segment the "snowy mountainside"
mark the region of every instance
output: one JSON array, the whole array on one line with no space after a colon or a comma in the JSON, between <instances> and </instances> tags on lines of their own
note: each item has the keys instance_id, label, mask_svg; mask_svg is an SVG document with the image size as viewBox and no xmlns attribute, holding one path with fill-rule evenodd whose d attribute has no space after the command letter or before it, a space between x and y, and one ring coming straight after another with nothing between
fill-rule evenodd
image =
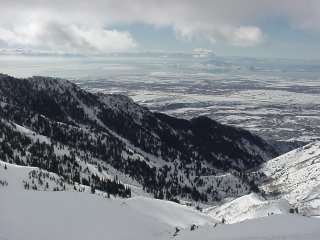
<instances>
[{"instance_id":1,"label":"snowy mountainside","mask_svg":"<svg viewBox=\"0 0 320 240\"><path fill-rule=\"evenodd\" d=\"M45 170L40 169L36 167L21 166L7 163L0 160L0 181L7 183L1 187L5 190L9 189L16 191L26 190L43 191L69 191L90 192L90 187L78 184L79 183L72 183L67 181L62 177L54 173L49 172Z\"/></svg>"},{"instance_id":2,"label":"snowy mountainside","mask_svg":"<svg viewBox=\"0 0 320 240\"><path fill-rule=\"evenodd\" d=\"M205 209L206 213L220 220L224 219L225 223L234 223L243 221L249 219L259 218L274 214L295 213L308 216L320 216L320 142L314 142L287 153L276 158L268 161L247 176L254 174L261 176L257 178L256 183L259 187L260 191L236 198L227 198L218 205Z\"/></svg>"},{"instance_id":3,"label":"snowy mountainside","mask_svg":"<svg viewBox=\"0 0 320 240\"><path fill-rule=\"evenodd\" d=\"M0 74L0 124L1 130L0 158L7 162L38 167L55 173L70 181L94 187L102 191L110 190L112 184L98 172L106 171L108 176L121 180L125 186L134 184L137 189L143 189L147 195L174 200L181 199L185 200L209 202L226 197L236 197L249 193L254 186L243 178L232 174L226 175L232 168L241 172L256 166L277 155L273 147L260 138L242 129L222 125L203 116L189 121L171 117L158 113L154 113L138 105L125 96L92 94L65 80L52 78L36 77L20 79ZM225 184L218 186L218 177L216 183L216 191L211 191L209 184L199 176L208 176L208 180L219 176L226 179ZM124 196L131 196L118 184L112 191ZM90 171L90 165L94 171Z\"/></svg>"},{"instance_id":4,"label":"snowy mountainside","mask_svg":"<svg viewBox=\"0 0 320 240\"><path fill-rule=\"evenodd\" d=\"M283 199L275 200L266 200L261 196L255 193L251 193L227 202L217 206L211 207L204 210L209 215L220 220L230 224L241 222L248 219L252 219L264 217L275 214L284 214L288 213L292 207L287 201Z\"/></svg>"},{"instance_id":5,"label":"snowy mountainside","mask_svg":"<svg viewBox=\"0 0 320 240\"><path fill-rule=\"evenodd\" d=\"M60 187L60 182L54 181L61 178L55 174L32 167L13 165L0 161L0 179L7 182L6 186L0 185L0 198L1 202L0 209L1 214L0 223L0 239L74 239L101 239L105 238L116 239L170 239L175 233L177 229L190 229L192 225L204 227L213 225L218 222L213 218L192 208L169 201L159 200L140 196L127 199L111 197L109 198L101 192L96 192L92 194L90 188L85 186L74 185L64 182L65 190L53 192L53 188ZM39 182L45 179L35 176L31 179L29 174L36 171L48 176L43 184ZM32 181L38 186L37 191L31 188L26 190L24 186L26 181ZM42 188L39 186L45 186L46 180L51 188ZM78 191L74 187L85 190Z\"/></svg>"},{"instance_id":6,"label":"snowy mountainside","mask_svg":"<svg viewBox=\"0 0 320 240\"><path fill-rule=\"evenodd\" d=\"M178 239L212 239L213 235L221 239L247 239L252 236L261 239L319 239L319 220L286 214L292 210L301 214L319 216L319 169L320 143L316 142L265 162L271 157L277 154L274 148L258 137L242 129L222 125L205 117L201 117L187 121L152 112L139 106L130 99L120 95L91 94L65 80L37 77L26 79L18 79L0 74L0 239L100 239L104 238L119 239L168 239L174 237ZM188 206L211 206L202 212ZM266 226L274 226L271 230L266 230ZM289 226L295 226L290 232ZM180 205L172 201L186 204Z\"/></svg>"},{"instance_id":7,"label":"snowy mountainside","mask_svg":"<svg viewBox=\"0 0 320 240\"><path fill-rule=\"evenodd\" d=\"M260 188L266 193L268 197L276 199L281 198L286 199L291 204L296 206L301 214L312 215L320 215L320 142L317 141L304 146L269 161L262 165L261 169L258 170L267 175L268 179Z\"/></svg>"},{"instance_id":8,"label":"snowy mountainside","mask_svg":"<svg viewBox=\"0 0 320 240\"><path fill-rule=\"evenodd\" d=\"M0 210L1 214L0 223L0 238L9 240L18 239L32 240L49 239L109 239L137 239L141 240L148 239L210 239L214 238L227 240L238 239L259 239L263 240L282 239L316 240L320 238L320 219L303 217L297 214L286 214L272 215L265 217L260 213L259 219L254 219L234 224L221 224L220 219L213 218L192 208L168 201L138 196L126 199L112 197L108 198L106 195L98 196L102 192L93 194L87 186L85 191L76 191L68 185L65 191L53 191L39 188L35 191L30 188L26 190L23 183L31 171L40 170L33 167L15 165L0 161L0 178L7 182L6 186L0 185ZM263 205L265 201L254 193L234 201L227 207L237 210L258 205ZM58 175L41 170L45 174L49 174L52 179ZM249 206L244 205L246 201L250 202ZM54 182L49 182L50 186L54 186ZM37 184L38 176L34 180Z\"/></svg>"}]
</instances>

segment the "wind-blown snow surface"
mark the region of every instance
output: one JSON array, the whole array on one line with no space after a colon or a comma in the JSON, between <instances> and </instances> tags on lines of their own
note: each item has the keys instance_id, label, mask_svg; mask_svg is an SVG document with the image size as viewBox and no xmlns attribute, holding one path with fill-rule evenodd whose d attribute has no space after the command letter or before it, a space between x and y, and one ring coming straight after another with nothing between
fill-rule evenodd
<instances>
[{"instance_id":1,"label":"wind-blown snow surface","mask_svg":"<svg viewBox=\"0 0 320 240\"><path fill-rule=\"evenodd\" d=\"M282 198L287 200L292 204L299 208L300 213L308 215L320 215L320 142L315 142L280 156L265 163L260 170L266 174L271 179L261 187L263 190L271 194L271 197L278 198Z\"/></svg>"}]
</instances>

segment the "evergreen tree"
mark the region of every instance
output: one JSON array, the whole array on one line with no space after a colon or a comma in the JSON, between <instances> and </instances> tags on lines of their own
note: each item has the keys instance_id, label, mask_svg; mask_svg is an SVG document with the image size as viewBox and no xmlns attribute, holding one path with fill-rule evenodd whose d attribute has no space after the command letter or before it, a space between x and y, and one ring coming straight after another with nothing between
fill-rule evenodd
<instances>
[{"instance_id":1,"label":"evergreen tree","mask_svg":"<svg viewBox=\"0 0 320 240\"><path fill-rule=\"evenodd\" d=\"M94 194L95 194L95 188L92 184L91 186L91 193Z\"/></svg>"}]
</instances>

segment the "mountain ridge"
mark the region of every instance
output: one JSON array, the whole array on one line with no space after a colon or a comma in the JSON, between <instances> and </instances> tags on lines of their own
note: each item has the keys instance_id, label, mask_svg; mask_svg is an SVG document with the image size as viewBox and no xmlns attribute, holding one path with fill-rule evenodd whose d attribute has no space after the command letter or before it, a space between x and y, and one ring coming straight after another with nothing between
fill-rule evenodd
<instances>
[{"instance_id":1,"label":"mountain ridge","mask_svg":"<svg viewBox=\"0 0 320 240\"><path fill-rule=\"evenodd\" d=\"M95 178L96 182L92 182L92 175L83 173L84 163L90 162L100 170L112 167L121 175L127 176L133 180L139 182L144 190L159 198L173 199L177 197L183 199L192 199L196 201L213 201L229 196L240 196L251 191L251 185L246 180L236 176L238 184L218 187L218 179L213 190L211 186L204 189L205 182L198 177L203 175L212 176L222 174L230 170L244 171L256 166L277 155L276 151L263 140L247 131L232 127L227 127L205 117L196 118L189 121L177 119L158 113L154 113L145 108L138 105L129 98L121 95L105 95L86 92L67 80L41 77L35 77L24 79L18 79L1 73L0 78L0 97L1 105L0 112L2 128L15 137L3 136L6 142L1 145L0 157L6 161L35 166L50 170L74 181L83 183L92 184L101 189L106 187L104 182ZM46 136L50 142L43 142L36 140L30 142L29 137L9 125L13 123L33 131L36 135ZM19 151L11 146L19 146ZM15 153L9 152L10 147ZM27 154L22 152L25 147Z\"/></svg>"}]
</instances>

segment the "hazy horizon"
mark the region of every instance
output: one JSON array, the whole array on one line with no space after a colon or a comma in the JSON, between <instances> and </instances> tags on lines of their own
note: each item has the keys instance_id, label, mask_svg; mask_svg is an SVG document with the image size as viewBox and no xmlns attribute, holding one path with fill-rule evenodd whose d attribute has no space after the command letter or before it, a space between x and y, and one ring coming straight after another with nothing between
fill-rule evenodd
<instances>
[{"instance_id":1,"label":"hazy horizon","mask_svg":"<svg viewBox=\"0 0 320 240\"><path fill-rule=\"evenodd\" d=\"M32 54L47 53L78 54L88 56L101 55L112 52L133 52L156 51L192 53L194 48L204 48L209 49L219 56L234 56L266 58L306 59L319 59L320 35L320 2L316 0L308 0L304 1L294 0L250 1L246 0L234 1L203 0L197 1L188 0L176 1L165 0L160 2L155 0L122 1L110 0L103 1L73 0L63 2L59 0L45 1L22 1L16 0L8 1L0 0L1 5L0 14L0 53L8 53L26 51Z\"/></svg>"}]
</instances>

